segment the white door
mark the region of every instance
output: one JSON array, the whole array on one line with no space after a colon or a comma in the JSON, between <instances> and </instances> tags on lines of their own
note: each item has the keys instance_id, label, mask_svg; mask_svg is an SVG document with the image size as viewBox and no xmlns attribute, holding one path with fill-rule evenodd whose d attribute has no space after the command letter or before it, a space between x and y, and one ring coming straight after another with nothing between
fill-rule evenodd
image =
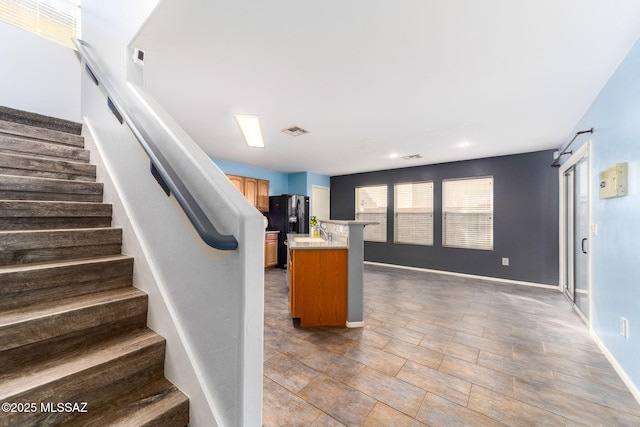
<instances>
[{"instance_id":1,"label":"white door","mask_svg":"<svg viewBox=\"0 0 640 427\"><path fill-rule=\"evenodd\" d=\"M327 187L312 185L312 192L310 200L310 215L316 216L318 220L330 220L330 189Z\"/></svg>"}]
</instances>

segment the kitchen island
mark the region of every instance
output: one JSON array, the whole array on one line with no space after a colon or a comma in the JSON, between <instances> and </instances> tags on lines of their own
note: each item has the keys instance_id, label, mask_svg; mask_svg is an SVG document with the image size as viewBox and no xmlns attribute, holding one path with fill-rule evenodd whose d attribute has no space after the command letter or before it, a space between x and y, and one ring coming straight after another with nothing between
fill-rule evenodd
<instances>
[{"instance_id":1,"label":"kitchen island","mask_svg":"<svg viewBox=\"0 0 640 427\"><path fill-rule=\"evenodd\" d=\"M373 223L361 221L321 221L321 227L325 232L323 238L313 237L307 235L287 234L288 256L288 277L290 310L292 318L299 318L301 327L318 326L335 326L364 327L363 292L363 262L364 254L363 231L365 225Z\"/></svg>"}]
</instances>

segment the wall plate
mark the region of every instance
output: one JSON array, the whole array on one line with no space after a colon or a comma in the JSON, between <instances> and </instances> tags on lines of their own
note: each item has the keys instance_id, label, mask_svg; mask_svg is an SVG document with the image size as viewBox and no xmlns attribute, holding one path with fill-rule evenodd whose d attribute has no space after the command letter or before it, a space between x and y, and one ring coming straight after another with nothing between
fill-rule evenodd
<instances>
[{"instance_id":1,"label":"wall plate","mask_svg":"<svg viewBox=\"0 0 640 427\"><path fill-rule=\"evenodd\" d=\"M619 163L607 169L600 172L600 186L599 195L601 199L625 196L627 195L627 162Z\"/></svg>"}]
</instances>

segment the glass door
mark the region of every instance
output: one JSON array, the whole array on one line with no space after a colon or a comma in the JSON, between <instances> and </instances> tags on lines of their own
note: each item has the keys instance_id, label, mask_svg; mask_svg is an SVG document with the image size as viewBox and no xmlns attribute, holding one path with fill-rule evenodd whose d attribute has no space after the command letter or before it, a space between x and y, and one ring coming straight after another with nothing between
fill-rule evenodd
<instances>
[{"instance_id":1,"label":"glass door","mask_svg":"<svg viewBox=\"0 0 640 427\"><path fill-rule=\"evenodd\" d=\"M589 208L587 162L585 157L574 166L575 170L574 185L574 234L573 238L574 254L574 302L579 311L588 319L589 315L588 261L589 241L589 223L588 212Z\"/></svg>"},{"instance_id":2,"label":"glass door","mask_svg":"<svg viewBox=\"0 0 640 427\"><path fill-rule=\"evenodd\" d=\"M564 293L574 304L579 313L588 321L589 315L588 259L589 245L589 222L588 165L587 158L585 155L563 173L565 225L565 232L564 241L566 242L564 256L566 265L564 269L565 275L564 279L565 285Z\"/></svg>"}]
</instances>

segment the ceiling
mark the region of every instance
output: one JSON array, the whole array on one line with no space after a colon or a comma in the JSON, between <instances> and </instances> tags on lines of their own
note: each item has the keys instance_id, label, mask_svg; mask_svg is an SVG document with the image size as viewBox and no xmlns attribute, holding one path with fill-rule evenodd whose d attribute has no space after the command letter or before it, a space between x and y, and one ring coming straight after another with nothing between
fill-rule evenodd
<instances>
[{"instance_id":1,"label":"ceiling","mask_svg":"<svg viewBox=\"0 0 640 427\"><path fill-rule=\"evenodd\" d=\"M640 2L636 0L397 0L328 0L322 1L288 0L257 1L162 0L132 44L145 50L144 82L147 88L212 158L283 172L309 171L329 176L559 148L570 140L575 126L640 34ZM266 148L248 148L233 118L234 114L259 115ZM280 131L293 125L311 132L294 138ZM421 154L420 159L404 160L400 157Z\"/></svg>"}]
</instances>

